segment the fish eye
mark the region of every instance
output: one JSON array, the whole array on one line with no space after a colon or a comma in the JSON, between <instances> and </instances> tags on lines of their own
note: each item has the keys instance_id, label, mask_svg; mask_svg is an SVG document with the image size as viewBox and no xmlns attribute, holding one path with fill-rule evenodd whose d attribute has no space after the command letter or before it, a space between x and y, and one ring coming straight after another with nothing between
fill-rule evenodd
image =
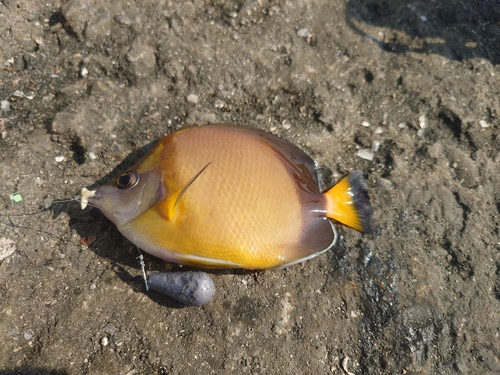
<instances>
[{"instance_id":1,"label":"fish eye","mask_svg":"<svg viewBox=\"0 0 500 375\"><path fill-rule=\"evenodd\" d=\"M121 190L128 189L133 187L136 186L140 179L140 178L139 174L135 171L130 171L122 174L116 179L116 187Z\"/></svg>"}]
</instances>

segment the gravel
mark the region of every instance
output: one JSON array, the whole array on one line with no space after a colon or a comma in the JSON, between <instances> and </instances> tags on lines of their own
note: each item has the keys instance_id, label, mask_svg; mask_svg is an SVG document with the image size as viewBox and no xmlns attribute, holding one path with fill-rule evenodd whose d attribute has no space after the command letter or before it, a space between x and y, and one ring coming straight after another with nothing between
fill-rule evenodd
<instances>
[{"instance_id":1,"label":"gravel","mask_svg":"<svg viewBox=\"0 0 500 375\"><path fill-rule=\"evenodd\" d=\"M500 285L500 47L499 6L496 0L469 0L460 2L398 1L186 1L37 0L0 2L0 178L0 314L0 371L5 373L110 374L318 374L350 372L356 374L491 374L500 372L499 357ZM210 270L217 293L202 307L187 307L163 294L145 291L135 247L125 240L97 209L80 210L78 202L56 202L74 197L82 187L100 184L134 164L143 154L144 146L179 128L204 123L229 122L273 131L307 151L317 163L325 189L350 172L360 170L367 179L379 227L378 235L368 236L340 227L340 240L334 249L303 264L263 272ZM191 270L145 255L147 274ZM15 203L9 197L17 192L23 200Z\"/></svg>"}]
</instances>

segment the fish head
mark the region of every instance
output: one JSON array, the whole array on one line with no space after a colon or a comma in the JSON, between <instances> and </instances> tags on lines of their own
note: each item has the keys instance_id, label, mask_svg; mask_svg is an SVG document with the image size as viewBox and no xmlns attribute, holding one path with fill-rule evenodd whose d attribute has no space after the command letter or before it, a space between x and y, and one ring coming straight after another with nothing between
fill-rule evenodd
<instances>
[{"instance_id":1,"label":"fish head","mask_svg":"<svg viewBox=\"0 0 500 375\"><path fill-rule=\"evenodd\" d=\"M105 216L119 228L135 219L152 207L165 196L162 180L162 175L156 170L150 170L142 173L132 169L121 174L113 180L106 184L98 187L94 190L82 189L81 200L83 209L87 203L101 210Z\"/></svg>"}]
</instances>

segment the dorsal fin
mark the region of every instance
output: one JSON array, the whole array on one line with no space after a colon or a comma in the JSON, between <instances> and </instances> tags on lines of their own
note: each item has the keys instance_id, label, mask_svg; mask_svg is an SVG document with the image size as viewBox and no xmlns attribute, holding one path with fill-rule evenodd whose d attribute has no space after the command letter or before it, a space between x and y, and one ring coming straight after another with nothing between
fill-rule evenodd
<instances>
[{"instance_id":1,"label":"dorsal fin","mask_svg":"<svg viewBox=\"0 0 500 375\"><path fill-rule=\"evenodd\" d=\"M161 212L162 216L166 219L170 221L175 219L177 212L176 208L179 201L183 195L192 184L211 163L211 162L204 167L185 185L178 190L164 201L163 205Z\"/></svg>"}]
</instances>

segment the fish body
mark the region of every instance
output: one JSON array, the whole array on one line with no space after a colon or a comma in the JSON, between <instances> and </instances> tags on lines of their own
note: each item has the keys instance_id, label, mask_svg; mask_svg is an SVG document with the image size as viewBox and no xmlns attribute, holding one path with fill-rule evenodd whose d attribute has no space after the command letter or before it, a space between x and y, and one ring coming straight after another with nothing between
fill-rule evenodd
<instances>
[{"instance_id":1,"label":"fish body","mask_svg":"<svg viewBox=\"0 0 500 375\"><path fill-rule=\"evenodd\" d=\"M232 268L263 269L289 265L312 257L329 248L335 238L331 220L338 221L360 231L370 232L372 211L368 198L366 185L360 172L354 172L325 193L320 192L314 161L298 147L276 136L261 130L222 124L186 128L164 137L133 167L109 183L99 187L88 195L88 202L101 210L118 228L123 235L140 248L153 255L172 262L208 268Z\"/></svg>"}]
</instances>

